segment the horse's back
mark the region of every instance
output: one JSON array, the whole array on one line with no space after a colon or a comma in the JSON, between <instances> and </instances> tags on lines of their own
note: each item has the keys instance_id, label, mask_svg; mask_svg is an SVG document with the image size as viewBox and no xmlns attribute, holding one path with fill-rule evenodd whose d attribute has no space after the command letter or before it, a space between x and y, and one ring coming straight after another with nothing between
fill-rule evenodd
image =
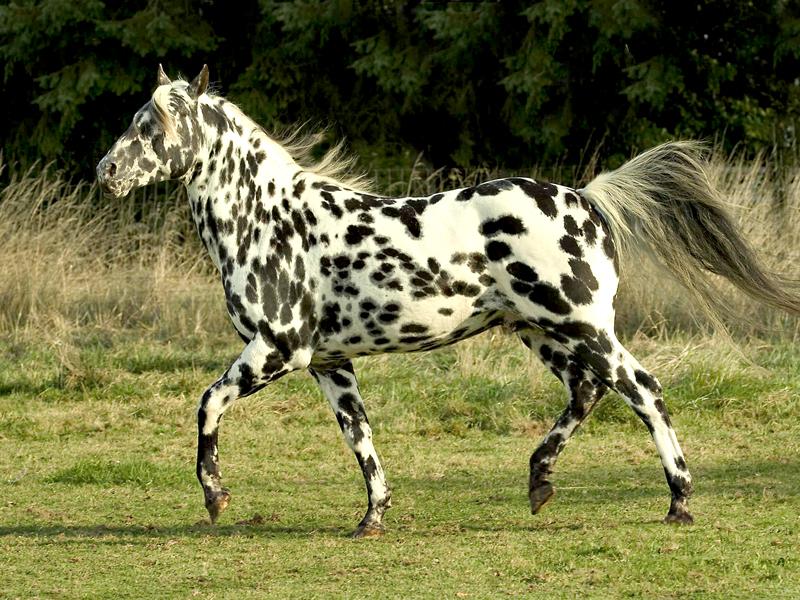
<instances>
[{"instance_id":1,"label":"horse's back","mask_svg":"<svg viewBox=\"0 0 800 600\"><path fill-rule=\"evenodd\" d=\"M342 189L323 189L318 202L320 243L312 252L319 270L318 304L320 348L353 355L386 351L425 349L460 339L510 318L562 318L570 313L581 319L595 302L609 308L617 286L613 263L603 242L607 233L600 217L575 190L519 177L488 182L474 187L438 193L426 198L378 198Z\"/></svg>"}]
</instances>

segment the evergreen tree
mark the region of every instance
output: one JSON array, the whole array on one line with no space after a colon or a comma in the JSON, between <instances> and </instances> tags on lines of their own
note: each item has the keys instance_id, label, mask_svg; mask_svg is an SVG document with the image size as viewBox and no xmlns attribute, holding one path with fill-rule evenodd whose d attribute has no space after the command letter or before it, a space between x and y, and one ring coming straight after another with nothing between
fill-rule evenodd
<instances>
[{"instance_id":1,"label":"evergreen tree","mask_svg":"<svg viewBox=\"0 0 800 600\"><path fill-rule=\"evenodd\" d=\"M3 61L3 94L7 118L0 120L4 155L24 162L52 160L82 177L92 177L92 167L155 86L155 69L160 61L173 77L180 69L192 74L205 62L226 94L269 129L307 121L334 125L336 135L345 135L366 163L409 161L420 152L434 165L497 166L516 168L555 161L576 163L586 149L599 148L608 165L670 137L723 137L728 146L738 145L752 151L775 146L794 148L800 101L800 16L797 3L786 0L742 1L720 0L556 0L461 3L318 1L281 2L248 0L231 5L207 0L118 2L98 0L18 0L0 7L0 57Z\"/></svg>"}]
</instances>

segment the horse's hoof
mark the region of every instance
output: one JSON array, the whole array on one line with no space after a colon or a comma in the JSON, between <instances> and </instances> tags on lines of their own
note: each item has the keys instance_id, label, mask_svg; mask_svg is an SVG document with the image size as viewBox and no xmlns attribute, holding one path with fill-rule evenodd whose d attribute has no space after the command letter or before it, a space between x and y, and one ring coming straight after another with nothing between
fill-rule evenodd
<instances>
[{"instance_id":1,"label":"horse's hoof","mask_svg":"<svg viewBox=\"0 0 800 600\"><path fill-rule=\"evenodd\" d=\"M546 481L541 481L537 486L530 490L529 497L532 514L537 514L546 503L554 497L555 490L551 483Z\"/></svg>"},{"instance_id":2,"label":"horse's hoof","mask_svg":"<svg viewBox=\"0 0 800 600\"><path fill-rule=\"evenodd\" d=\"M382 537L385 533L385 527L379 523L370 523L368 524L362 524L352 533L350 537L356 539Z\"/></svg>"},{"instance_id":3,"label":"horse's hoof","mask_svg":"<svg viewBox=\"0 0 800 600\"><path fill-rule=\"evenodd\" d=\"M663 522L666 524L685 525L690 525L694 523L694 520L690 513L684 511L680 512L671 512L665 517Z\"/></svg>"},{"instance_id":4,"label":"horse's hoof","mask_svg":"<svg viewBox=\"0 0 800 600\"><path fill-rule=\"evenodd\" d=\"M206 508L209 514L211 523L214 524L222 512L228 507L231 498L231 494L229 490L224 488L212 496L206 498Z\"/></svg>"}]
</instances>

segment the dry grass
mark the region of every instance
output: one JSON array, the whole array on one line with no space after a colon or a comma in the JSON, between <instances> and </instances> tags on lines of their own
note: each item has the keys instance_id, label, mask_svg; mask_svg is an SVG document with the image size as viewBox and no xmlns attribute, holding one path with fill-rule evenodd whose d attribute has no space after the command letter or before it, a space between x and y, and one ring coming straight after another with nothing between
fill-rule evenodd
<instances>
[{"instance_id":1,"label":"dry grass","mask_svg":"<svg viewBox=\"0 0 800 600\"><path fill-rule=\"evenodd\" d=\"M135 198L109 202L102 199L94 186L72 184L59 175L46 169L39 173L11 174L10 181L0 192L0 241L3 257L0 273L4 284L0 291L0 333L16 337L37 337L54 344L61 343L76 331L108 332L123 329L135 329L165 337L218 331L226 326L221 297L203 249L190 227L187 207L172 200L156 205L137 206Z\"/></svg>"}]
</instances>

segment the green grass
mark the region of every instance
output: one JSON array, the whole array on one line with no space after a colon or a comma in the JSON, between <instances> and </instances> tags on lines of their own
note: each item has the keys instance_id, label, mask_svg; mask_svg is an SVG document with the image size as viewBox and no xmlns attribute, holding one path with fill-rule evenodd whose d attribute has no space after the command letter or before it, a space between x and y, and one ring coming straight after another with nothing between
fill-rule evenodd
<instances>
[{"instance_id":1,"label":"green grass","mask_svg":"<svg viewBox=\"0 0 800 600\"><path fill-rule=\"evenodd\" d=\"M205 524L202 494L194 476L196 398L238 353L237 342L187 338L173 343L118 333L67 339L57 346L10 340L0 343L0 563L3 575L0 598L174 598L456 597L579 597L701 598L798 597L800 593L800 368L800 352L788 344L747 346L745 359L723 345L701 338L655 340L639 337L628 343L640 360L659 375L697 486L692 505L697 525L679 528L660 524L668 506L668 492L653 444L645 429L615 395L609 396L563 453L554 477L558 494L539 516L530 516L526 496L528 456L563 406L562 389L515 341L495 333L435 353L378 357L355 363L380 452L393 490L394 507L386 515L388 534L380 540L353 541L346 537L363 515L365 499L360 473L320 393L306 374L291 375L234 406L225 417L220 438L222 473L235 496L216 527Z\"/></svg>"}]
</instances>

